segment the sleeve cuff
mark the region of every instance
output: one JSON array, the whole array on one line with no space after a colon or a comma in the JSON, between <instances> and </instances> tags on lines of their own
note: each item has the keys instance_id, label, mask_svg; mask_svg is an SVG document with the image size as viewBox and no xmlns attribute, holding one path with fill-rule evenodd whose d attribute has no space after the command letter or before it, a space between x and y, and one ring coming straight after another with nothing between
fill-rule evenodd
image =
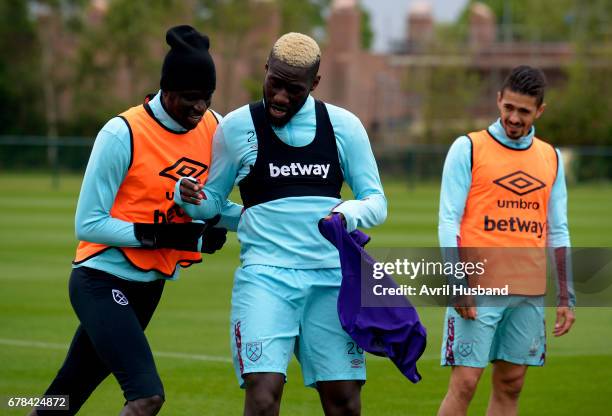
<instances>
[{"instance_id":1,"label":"sleeve cuff","mask_svg":"<svg viewBox=\"0 0 612 416\"><path fill-rule=\"evenodd\" d=\"M176 182L174 189L174 202L178 205L182 207L183 207L184 203L181 198L180 193L180 184L182 180L183 179L188 178L190 177L181 177Z\"/></svg>"},{"instance_id":2,"label":"sleeve cuff","mask_svg":"<svg viewBox=\"0 0 612 416\"><path fill-rule=\"evenodd\" d=\"M347 230L349 233L357 229L357 221L355 217L351 215L350 210L347 206L343 208L344 203L341 203L332 210L333 213L342 213L346 221L346 226Z\"/></svg>"}]
</instances>

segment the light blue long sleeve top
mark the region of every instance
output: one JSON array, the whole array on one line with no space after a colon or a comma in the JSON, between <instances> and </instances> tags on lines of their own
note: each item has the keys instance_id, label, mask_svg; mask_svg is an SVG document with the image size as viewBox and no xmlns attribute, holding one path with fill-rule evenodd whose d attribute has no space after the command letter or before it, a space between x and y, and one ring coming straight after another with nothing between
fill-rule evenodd
<instances>
[{"instance_id":1,"label":"light blue long sleeve top","mask_svg":"<svg viewBox=\"0 0 612 416\"><path fill-rule=\"evenodd\" d=\"M352 231L358 227L371 227L382 223L386 217L387 205L377 167L365 129L357 117L348 111L330 104L326 104L335 135L340 163L345 180L352 190L355 199L345 201L329 197L310 196L282 198L253 206L244 211L238 227L238 235L241 245L241 265L262 264L286 268L307 269L340 267L337 250L319 233L317 225L319 220L332 212L339 212L345 216L348 230ZM199 205L187 204L180 200L177 183L175 199L192 218L207 219L217 214L234 186L248 174L257 157L257 140L248 104L228 114L220 124L215 134L211 172L204 189L206 199ZM316 131L315 104L313 97L309 96L302 107L284 127L272 127L277 136L286 144L297 147L307 146L313 139Z\"/></svg>"},{"instance_id":2,"label":"light blue long sleeve top","mask_svg":"<svg viewBox=\"0 0 612 416\"><path fill-rule=\"evenodd\" d=\"M457 238L460 234L460 226L472 181L471 150L471 140L466 136L460 136L451 146L445 160L442 177L440 197L438 235L440 247L457 247ZM552 248L561 247L570 247L570 240L567 216L567 191L562 156L558 149L555 149L559 161L556 179L552 187L548 205L547 224L547 246ZM506 146L517 149L524 149L531 145L535 132L535 127L532 127L528 134L516 140L507 137L499 119L487 128L495 139ZM567 270L571 270L571 260L568 256L565 263L570 265ZM570 280L570 293L573 299L573 290Z\"/></svg>"},{"instance_id":3,"label":"light blue long sleeve top","mask_svg":"<svg viewBox=\"0 0 612 416\"><path fill-rule=\"evenodd\" d=\"M113 247L137 247L141 245L135 236L133 223L114 218L110 214L117 193L127 173L131 158L131 139L129 130L125 121L119 117L114 117L106 123L97 135L84 176L78 201L75 219L76 238L80 240L103 244ZM152 281L166 277L155 271L143 272L130 265L118 249L110 249L73 267L85 266L103 271L124 279L138 281ZM161 90L149 101L149 105L157 120L172 131L182 132L186 130L169 116L161 104ZM225 201L222 205L222 218L218 226L235 230L239 219L242 207ZM177 266L171 279L177 278L181 266ZM220 119L220 115L214 114Z\"/></svg>"}]
</instances>

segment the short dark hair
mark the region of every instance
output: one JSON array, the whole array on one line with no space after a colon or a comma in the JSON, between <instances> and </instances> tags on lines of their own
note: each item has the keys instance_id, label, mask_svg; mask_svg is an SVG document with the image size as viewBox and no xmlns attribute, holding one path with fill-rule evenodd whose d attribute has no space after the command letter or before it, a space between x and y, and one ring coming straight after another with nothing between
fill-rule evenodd
<instances>
[{"instance_id":1,"label":"short dark hair","mask_svg":"<svg viewBox=\"0 0 612 416\"><path fill-rule=\"evenodd\" d=\"M500 90L501 94L507 89L517 93L531 96L536 98L538 108L544 102L544 94L547 82L544 74L540 69L524 65L514 67L504 81Z\"/></svg>"}]
</instances>

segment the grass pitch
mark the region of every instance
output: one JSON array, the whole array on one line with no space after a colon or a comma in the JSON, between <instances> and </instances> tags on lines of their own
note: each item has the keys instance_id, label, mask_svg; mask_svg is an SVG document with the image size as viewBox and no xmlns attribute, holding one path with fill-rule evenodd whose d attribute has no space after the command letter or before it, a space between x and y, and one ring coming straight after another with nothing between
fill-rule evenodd
<instances>
[{"instance_id":1,"label":"grass pitch","mask_svg":"<svg viewBox=\"0 0 612 416\"><path fill-rule=\"evenodd\" d=\"M0 174L0 350L0 415L24 415L27 409L7 409L7 397L40 395L45 390L63 361L77 322L68 300L67 283L76 244L73 228L74 214L81 178L77 176L62 176L60 190L50 190L50 178L40 175ZM237 386L230 360L229 311L233 272L238 264L238 242L233 234L221 253L205 257L205 263L184 271L179 281L168 284L159 307L147 332L166 391L167 400L160 415L237 415L242 413L243 393ZM520 403L520 413L527 415L595 415L612 414L612 308L578 308L576 325L569 335L555 340L548 331L548 358L546 367L530 369ZM439 308L420 308L419 313L428 330L428 347L418 366L424 380L413 386L386 360L368 356L368 379L362 397L364 415L433 415L445 393L450 370L439 367L443 311ZM389 204L389 215L386 224L371 232L376 247L437 246L437 229L438 184L418 184L412 188L398 181L384 181ZM602 184L570 188L569 217L573 246L612 246L612 185ZM303 386L298 365L294 359L290 366L281 411L285 415L322 415L316 391ZM83 415L118 415L124 399L115 380L111 376L97 389L81 411ZM488 370L483 377L470 412L475 415L484 414L490 390ZM548 310L548 324L552 326L554 310Z\"/></svg>"}]
</instances>

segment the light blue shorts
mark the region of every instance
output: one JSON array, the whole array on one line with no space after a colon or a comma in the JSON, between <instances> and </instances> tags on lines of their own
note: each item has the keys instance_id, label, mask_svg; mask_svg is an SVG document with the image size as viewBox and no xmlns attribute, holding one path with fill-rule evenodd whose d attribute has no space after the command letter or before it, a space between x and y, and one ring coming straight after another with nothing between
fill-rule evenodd
<instances>
[{"instance_id":1,"label":"light blue shorts","mask_svg":"<svg viewBox=\"0 0 612 416\"><path fill-rule=\"evenodd\" d=\"M240 386L244 387L243 375L249 373L270 372L286 374L287 366L294 352L301 366L305 385L313 387L320 381L349 380L366 380L364 353L341 327L336 307L341 277L340 268L310 270L292 269L258 265L250 265L236 270L232 295L231 320L231 344L234 367Z\"/></svg>"},{"instance_id":2,"label":"light blue shorts","mask_svg":"<svg viewBox=\"0 0 612 416\"><path fill-rule=\"evenodd\" d=\"M490 361L500 360L520 365L537 366L544 366L546 347L545 321L543 297L513 296L497 297L492 301L493 297L477 297L477 316L475 320L465 320L451 307L447 308L444 326L444 333L441 354L441 365L446 366L463 366L485 368ZM482 304L497 306L478 306Z\"/></svg>"}]
</instances>

